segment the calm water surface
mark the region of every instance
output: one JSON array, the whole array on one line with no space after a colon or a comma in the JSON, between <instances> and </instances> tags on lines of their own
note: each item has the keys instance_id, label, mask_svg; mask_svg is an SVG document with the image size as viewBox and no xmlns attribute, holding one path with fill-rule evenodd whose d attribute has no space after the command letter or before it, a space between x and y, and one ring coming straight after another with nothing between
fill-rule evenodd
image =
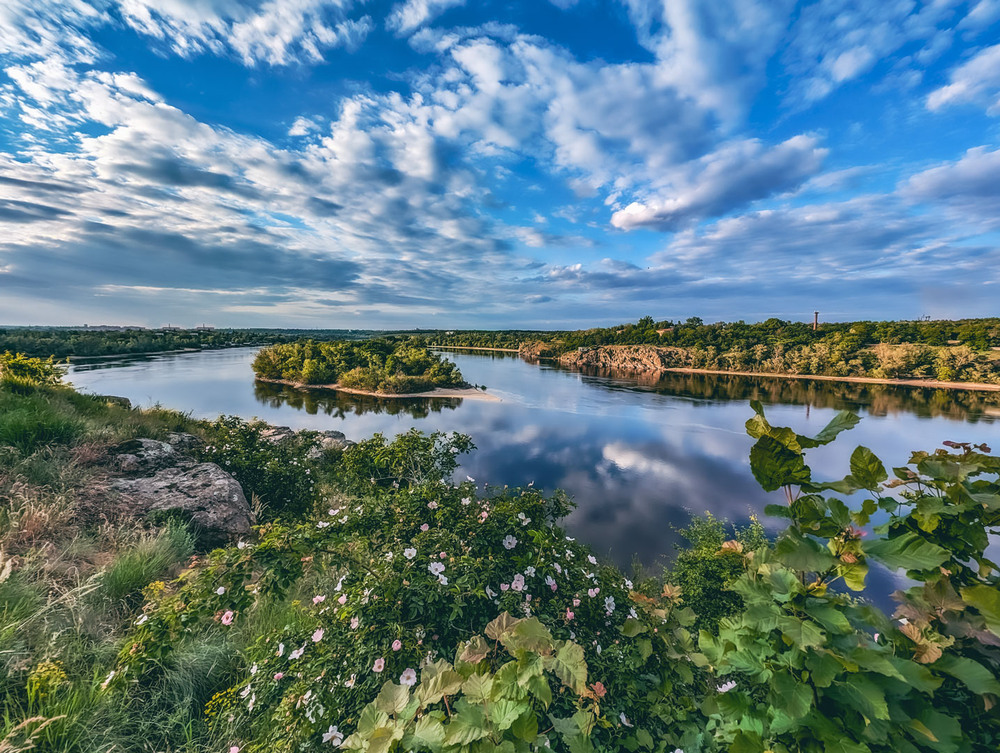
<instances>
[{"instance_id":1,"label":"calm water surface","mask_svg":"<svg viewBox=\"0 0 1000 753\"><path fill-rule=\"evenodd\" d=\"M856 444L866 444L890 466L905 464L912 450L937 448L943 440L996 443L1000 438L1000 395L760 378L674 374L660 380L571 372L499 354L447 353L470 383L486 384L501 403L465 399L385 400L319 391L303 392L255 382L250 364L257 349L246 348L74 364L69 379L81 391L124 396L141 405L160 404L204 418L232 414L298 428L339 430L355 441L379 432L392 436L411 428L469 433L479 449L464 459L460 474L493 485L534 485L567 490L578 506L565 523L568 531L626 568L634 558L650 567L671 553L677 538L675 528L685 525L692 513L707 511L741 522L782 495L761 492L749 472L748 455L752 442L742 427L751 413L748 401L756 397L766 404L769 421L811 434L819 431L839 409L849 408L862 414L862 423L832 445L808 452L815 478L840 478L848 472L848 459Z\"/></svg>"}]
</instances>

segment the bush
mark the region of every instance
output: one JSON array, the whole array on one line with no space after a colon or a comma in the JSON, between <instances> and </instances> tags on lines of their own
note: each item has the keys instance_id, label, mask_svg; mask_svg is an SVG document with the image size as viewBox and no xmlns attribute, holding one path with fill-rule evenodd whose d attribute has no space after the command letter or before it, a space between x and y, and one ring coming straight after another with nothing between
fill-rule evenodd
<instances>
[{"instance_id":1,"label":"bush","mask_svg":"<svg viewBox=\"0 0 1000 753\"><path fill-rule=\"evenodd\" d=\"M0 389L6 389L17 392L27 393L40 386L52 386L60 383L63 372L61 365L56 363L52 357L45 359L34 357L28 357L19 353L13 354L8 351L0 355Z\"/></svg>"},{"instance_id":2,"label":"bush","mask_svg":"<svg viewBox=\"0 0 1000 753\"><path fill-rule=\"evenodd\" d=\"M308 460L307 454L315 445L315 440L301 436L274 442L262 435L269 427L266 423L258 421L248 422L234 416L225 416L212 423L207 430L212 440L202 452L202 460L216 463L234 476L241 485L247 497L256 496L262 506L260 520L270 520L307 515L311 512L316 501L316 480L313 476L314 464Z\"/></svg>"}]
</instances>

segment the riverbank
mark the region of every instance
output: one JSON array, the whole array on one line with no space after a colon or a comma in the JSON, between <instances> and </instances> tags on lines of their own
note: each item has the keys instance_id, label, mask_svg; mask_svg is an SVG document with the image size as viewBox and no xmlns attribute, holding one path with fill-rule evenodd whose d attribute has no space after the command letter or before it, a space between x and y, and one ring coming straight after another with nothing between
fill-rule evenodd
<instances>
[{"instance_id":1,"label":"riverbank","mask_svg":"<svg viewBox=\"0 0 1000 753\"><path fill-rule=\"evenodd\" d=\"M357 395L394 399L404 398L458 398L480 400L492 402L501 402L500 398L485 391L471 387L465 388L437 388L433 390L413 393L384 393L344 387L337 384L309 384L288 380L256 377L257 381L268 383L280 384L298 389L316 389L337 391Z\"/></svg>"},{"instance_id":2,"label":"riverbank","mask_svg":"<svg viewBox=\"0 0 1000 753\"><path fill-rule=\"evenodd\" d=\"M483 351L494 352L517 353L521 352L517 349L503 348L465 346L433 345L433 344L428 346L429 348L468 351Z\"/></svg>"},{"instance_id":3,"label":"riverbank","mask_svg":"<svg viewBox=\"0 0 1000 753\"><path fill-rule=\"evenodd\" d=\"M774 378L779 379L810 380L845 383L869 384L949 390L959 390L989 392L1000 392L1000 384L969 382L959 382L920 378L906 379L890 379L871 377L781 373L738 370L703 369L684 367L670 367L644 364L636 361L631 361L626 365L618 365L599 363L574 363L576 353L560 356L538 356L535 360L554 361L567 368L594 368L618 372L624 374L645 374L672 373ZM451 346L433 346L437 347L451 347L458 350L470 350L508 352L519 352L509 349L480 347L474 348ZM566 359L566 355L574 358Z\"/></svg>"}]
</instances>

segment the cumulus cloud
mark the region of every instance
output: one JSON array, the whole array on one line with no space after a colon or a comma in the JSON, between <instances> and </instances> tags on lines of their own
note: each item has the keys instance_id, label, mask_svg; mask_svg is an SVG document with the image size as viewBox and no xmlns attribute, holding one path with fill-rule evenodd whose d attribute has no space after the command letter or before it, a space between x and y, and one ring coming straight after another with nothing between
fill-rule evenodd
<instances>
[{"instance_id":1,"label":"cumulus cloud","mask_svg":"<svg viewBox=\"0 0 1000 753\"><path fill-rule=\"evenodd\" d=\"M819 147L814 136L797 136L769 149L757 140L748 140L729 144L685 166L665 194L643 202L634 202L613 214L611 222L615 227L626 230L647 227L662 230L675 230L694 220L722 215L758 199L795 188L819 171L827 150Z\"/></svg>"},{"instance_id":2,"label":"cumulus cloud","mask_svg":"<svg viewBox=\"0 0 1000 753\"><path fill-rule=\"evenodd\" d=\"M928 109L935 111L951 105L966 103L975 103L985 105L989 114L1000 115L1000 43L980 50L970 59L952 71L950 75L950 83L931 92L926 99Z\"/></svg>"}]
</instances>

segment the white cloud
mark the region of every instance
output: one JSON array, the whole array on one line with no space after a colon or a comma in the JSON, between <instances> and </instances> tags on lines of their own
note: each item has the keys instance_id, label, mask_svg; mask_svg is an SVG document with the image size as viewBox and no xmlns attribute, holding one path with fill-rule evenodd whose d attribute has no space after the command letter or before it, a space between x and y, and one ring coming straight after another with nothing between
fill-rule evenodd
<instances>
[{"instance_id":1,"label":"white cloud","mask_svg":"<svg viewBox=\"0 0 1000 753\"><path fill-rule=\"evenodd\" d=\"M903 184L900 192L904 197L948 208L953 218L960 221L978 223L981 230L1000 228L1000 155L1000 149L990 151L986 146L969 149L959 160L934 167L916 174Z\"/></svg>"},{"instance_id":2,"label":"white cloud","mask_svg":"<svg viewBox=\"0 0 1000 753\"><path fill-rule=\"evenodd\" d=\"M467 0L407 0L394 6L386 21L387 26L401 34L409 34L451 8L464 5Z\"/></svg>"},{"instance_id":3,"label":"white cloud","mask_svg":"<svg viewBox=\"0 0 1000 753\"><path fill-rule=\"evenodd\" d=\"M675 230L692 221L706 217L722 215L755 200L796 188L819 171L828 150L819 147L814 137L800 135L768 149L759 140L746 140L725 144L720 149L676 170L677 177L657 195L643 202L634 202L613 214L612 225L625 230L645 227L666 230Z\"/></svg>"},{"instance_id":4,"label":"white cloud","mask_svg":"<svg viewBox=\"0 0 1000 753\"><path fill-rule=\"evenodd\" d=\"M927 98L926 103L928 109L935 111L950 105L965 103L980 103L986 105L988 114L1000 115L1000 44L980 49L972 58L955 69L950 73L950 83L933 91Z\"/></svg>"}]
</instances>

